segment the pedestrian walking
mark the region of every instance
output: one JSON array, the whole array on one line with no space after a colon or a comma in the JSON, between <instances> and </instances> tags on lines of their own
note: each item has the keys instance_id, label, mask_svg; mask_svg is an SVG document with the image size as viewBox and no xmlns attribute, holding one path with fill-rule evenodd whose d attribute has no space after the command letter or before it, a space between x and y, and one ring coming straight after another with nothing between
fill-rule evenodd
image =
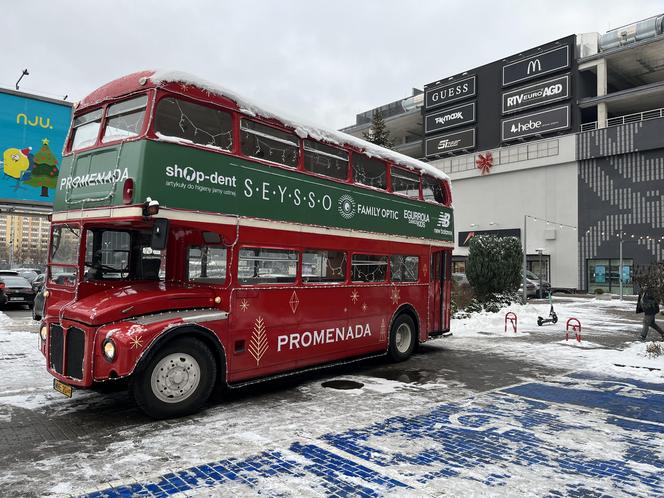
<instances>
[{"instance_id":1,"label":"pedestrian walking","mask_svg":"<svg viewBox=\"0 0 664 498\"><path fill-rule=\"evenodd\" d=\"M659 313L660 309L658 301L653 291L648 287L639 293L636 310L636 313L644 313L643 326L640 338L643 342L646 340L649 330L651 327L658 332L664 341L664 332L660 326L656 323L655 318L656 314Z\"/></svg>"}]
</instances>

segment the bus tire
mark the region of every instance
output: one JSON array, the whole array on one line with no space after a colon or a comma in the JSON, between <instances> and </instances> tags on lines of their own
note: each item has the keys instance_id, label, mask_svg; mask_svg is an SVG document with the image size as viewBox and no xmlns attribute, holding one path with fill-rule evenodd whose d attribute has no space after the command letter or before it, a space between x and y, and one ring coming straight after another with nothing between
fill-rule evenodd
<instances>
[{"instance_id":1,"label":"bus tire","mask_svg":"<svg viewBox=\"0 0 664 498\"><path fill-rule=\"evenodd\" d=\"M391 328L388 351L388 355L391 360L395 362L400 362L409 358L412 354L415 348L417 340L417 330L413 320L407 313L401 313L394 321Z\"/></svg>"},{"instance_id":2,"label":"bus tire","mask_svg":"<svg viewBox=\"0 0 664 498\"><path fill-rule=\"evenodd\" d=\"M186 337L176 339L167 343L151 356L147 364L137 372L131 383L131 392L139 408L149 416L158 419L178 417L197 412L208 399L215 384L217 366L213 354L206 345L196 339Z\"/></svg>"}]
</instances>

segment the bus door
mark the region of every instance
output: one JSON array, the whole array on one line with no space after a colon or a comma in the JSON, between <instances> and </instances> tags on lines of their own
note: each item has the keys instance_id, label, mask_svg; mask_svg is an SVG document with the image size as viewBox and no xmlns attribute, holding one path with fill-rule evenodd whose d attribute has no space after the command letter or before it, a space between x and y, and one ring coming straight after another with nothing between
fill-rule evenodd
<instances>
[{"instance_id":1,"label":"bus door","mask_svg":"<svg viewBox=\"0 0 664 498\"><path fill-rule=\"evenodd\" d=\"M451 270L451 255L449 251L443 250L434 250L431 255L430 267L431 271L429 288L430 312L429 320L431 325L430 331L434 333L445 332L449 330L449 312L451 285L450 286Z\"/></svg>"},{"instance_id":2,"label":"bus door","mask_svg":"<svg viewBox=\"0 0 664 498\"><path fill-rule=\"evenodd\" d=\"M443 317L442 312L442 288L443 290L442 281L443 255L443 250L434 250L431 255L430 268L429 301L429 321L430 325L429 332L439 332L442 328L442 321Z\"/></svg>"}]
</instances>

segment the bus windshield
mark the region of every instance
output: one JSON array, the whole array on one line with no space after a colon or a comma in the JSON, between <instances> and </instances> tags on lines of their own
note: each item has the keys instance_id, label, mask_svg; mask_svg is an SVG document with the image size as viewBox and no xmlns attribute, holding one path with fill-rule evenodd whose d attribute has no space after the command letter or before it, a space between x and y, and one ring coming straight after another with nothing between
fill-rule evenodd
<instances>
[{"instance_id":1,"label":"bus windshield","mask_svg":"<svg viewBox=\"0 0 664 498\"><path fill-rule=\"evenodd\" d=\"M86 232L86 241L84 271L84 280L87 281L132 279L137 280L163 280L162 260L165 255L165 251L152 250L150 246L151 238L151 231L106 229L102 228L89 228Z\"/></svg>"},{"instance_id":2,"label":"bus windshield","mask_svg":"<svg viewBox=\"0 0 664 498\"><path fill-rule=\"evenodd\" d=\"M138 136L143 128L147 99L147 94L110 105L105 109L99 109L76 116L72 124L72 133L71 150L75 151L96 145L102 124L102 119L105 113L105 123L103 132L101 136L101 142L106 143Z\"/></svg>"}]
</instances>

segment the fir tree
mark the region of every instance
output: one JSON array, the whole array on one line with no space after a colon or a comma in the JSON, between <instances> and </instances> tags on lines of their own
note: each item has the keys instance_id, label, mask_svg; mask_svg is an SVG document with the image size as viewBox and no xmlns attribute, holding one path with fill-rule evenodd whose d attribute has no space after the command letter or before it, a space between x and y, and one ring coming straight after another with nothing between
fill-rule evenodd
<instances>
[{"instance_id":1,"label":"fir tree","mask_svg":"<svg viewBox=\"0 0 664 498\"><path fill-rule=\"evenodd\" d=\"M34 165L31 171L30 177L23 182L28 185L41 188L41 197L49 197L48 189L55 188L59 171L57 167L58 162L55 156L50 149L48 139L42 140L42 146L38 152L34 155Z\"/></svg>"},{"instance_id":2,"label":"fir tree","mask_svg":"<svg viewBox=\"0 0 664 498\"><path fill-rule=\"evenodd\" d=\"M391 138L389 130L386 128L383 116L381 110L375 110L372 116L371 126L368 132L363 133L364 138L369 142L390 149L395 145Z\"/></svg>"},{"instance_id":3,"label":"fir tree","mask_svg":"<svg viewBox=\"0 0 664 498\"><path fill-rule=\"evenodd\" d=\"M479 300L484 301L493 294L497 294L516 291L519 285L521 277L521 265L523 254L519 240L515 237L500 237L484 235L473 237L469 245L469 255L466 267L466 274L469 282L475 291Z\"/></svg>"}]
</instances>

